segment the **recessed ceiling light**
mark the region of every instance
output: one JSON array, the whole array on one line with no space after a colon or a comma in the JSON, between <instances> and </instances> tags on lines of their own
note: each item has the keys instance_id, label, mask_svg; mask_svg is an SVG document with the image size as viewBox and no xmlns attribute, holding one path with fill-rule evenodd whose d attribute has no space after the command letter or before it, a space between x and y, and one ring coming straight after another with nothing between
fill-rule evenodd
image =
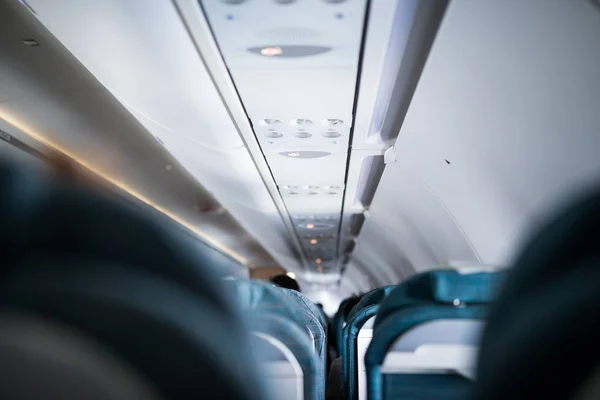
<instances>
[{"instance_id":1,"label":"recessed ceiling light","mask_svg":"<svg viewBox=\"0 0 600 400\"><path fill-rule=\"evenodd\" d=\"M343 120L339 119L329 118L331 119L326 119L323 121L323 125L328 126L332 126L341 125L345 122Z\"/></svg>"},{"instance_id":2,"label":"recessed ceiling light","mask_svg":"<svg viewBox=\"0 0 600 400\"><path fill-rule=\"evenodd\" d=\"M276 46L274 47L266 47L261 49L260 51L261 55L263 55L269 57L277 56L283 54L283 49L282 51L281 47Z\"/></svg>"},{"instance_id":3,"label":"recessed ceiling light","mask_svg":"<svg viewBox=\"0 0 600 400\"><path fill-rule=\"evenodd\" d=\"M322 136L326 138L336 138L341 136L341 133L333 131L330 131L322 133Z\"/></svg>"},{"instance_id":4,"label":"recessed ceiling light","mask_svg":"<svg viewBox=\"0 0 600 400\"><path fill-rule=\"evenodd\" d=\"M311 244L313 245L318 243L318 240L316 239L311 239L310 241L310 245Z\"/></svg>"},{"instance_id":5,"label":"recessed ceiling light","mask_svg":"<svg viewBox=\"0 0 600 400\"><path fill-rule=\"evenodd\" d=\"M280 120L276 119L272 119L266 118L268 119L263 119L259 121L259 124L264 126L267 125L277 125L282 123Z\"/></svg>"},{"instance_id":6,"label":"recessed ceiling light","mask_svg":"<svg viewBox=\"0 0 600 400\"><path fill-rule=\"evenodd\" d=\"M23 39L22 42L27 46L36 47L40 45L35 39Z\"/></svg>"},{"instance_id":7,"label":"recessed ceiling light","mask_svg":"<svg viewBox=\"0 0 600 400\"><path fill-rule=\"evenodd\" d=\"M268 138L280 138L284 135L279 132L273 131L269 131L271 132L267 132L264 136Z\"/></svg>"},{"instance_id":8,"label":"recessed ceiling light","mask_svg":"<svg viewBox=\"0 0 600 400\"><path fill-rule=\"evenodd\" d=\"M312 229L316 226L314 224L310 224L310 223L306 225L306 228L308 229Z\"/></svg>"},{"instance_id":9,"label":"recessed ceiling light","mask_svg":"<svg viewBox=\"0 0 600 400\"><path fill-rule=\"evenodd\" d=\"M320 258L316 258L315 261L316 264L320 264L322 263L322 259Z\"/></svg>"}]
</instances>

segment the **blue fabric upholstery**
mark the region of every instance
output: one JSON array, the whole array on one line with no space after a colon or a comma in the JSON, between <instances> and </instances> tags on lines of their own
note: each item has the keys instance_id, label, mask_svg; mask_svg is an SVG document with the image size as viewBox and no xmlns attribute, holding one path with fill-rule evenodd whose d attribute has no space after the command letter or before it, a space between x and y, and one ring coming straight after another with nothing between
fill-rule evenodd
<instances>
[{"instance_id":1,"label":"blue fabric upholstery","mask_svg":"<svg viewBox=\"0 0 600 400\"><path fill-rule=\"evenodd\" d=\"M473 382L459 375L441 374L394 374L392 375L384 375L382 385L385 400L399 399L404 400L464 400L469 399L472 392Z\"/></svg>"},{"instance_id":2,"label":"blue fabric upholstery","mask_svg":"<svg viewBox=\"0 0 600 400\"><path fill-rule=\"evenodd\" d=\"M302 368L303 376L304 399L309 400L323 400L324 396L320 388L321 383L319 379L320 368L319 361L313 350L311 341L308 337L306 330L296 324L287 318L276 314L268 313L258 314L249 320L249 326L253 329L269 335L279 340L292 352Z\"/></svg>"},{"instance_id":3,"label":"blue fabric upholstery","mask_svg":"<svg viewBox=\"0 0 600 400\"><path fill-rule=\"evenodd\" d=\"M347 318L346 325L343 330L344 345L342 348L342 358L344 361L344 378L347 390L346 394L348 399L354 400L358 398L358 366L356 342L359 331L367 320L377 314L380 304L384 299L395 287L395 285L390 285L375 289L365 294L359 302L352 309Z\"/></svg>"},{"instance_id":4,"label":"blue fabric upholstery","mask_svg":"<svg viewBox=\"0 0 600 400\"><path fill-rule=\"evenodd\" d=\"M269 334L281 341L292 351L299 362L304 374L305 399L324 399L324 373L321 360L318 353L313 350L313 344L307 330L314 331L318 334L314 337L319 340L322 346L324 342L324 334L323 329L317 317L307 308L302 299L287 289L281 288L267 282L251 280L231 280L225 282L231 289L239 304L245 312L248 326L257 331Z\"/></svg>"},{"instance_id":5,"label":"blue fabric upholstery","mask_svg":"<svg viewBox=\"0 0 600 400\"><path fill-rule=\"evenodd\" d=\"M340 356L342 352L343 340L342 333L345 321L348 315L351 310L360 300L360 296L353 296L342 301L338 309L338 310L334 316L332 326L333 326L333 330L332 334L335 335L336 348Z\"/></svg>"},{"instance_id":6,"label":"blue fabric upholstery","mask_svg":"<svg viewBox=\"0 0 600 400\"><path fill-rule=\"evenodd\" d=\"M395 290L390 293L382 304L376 318L376 325L387 318L388 314L393 313L399 309L432 303L453 305L457 300L462 305L487 304L492 301L502 285L506 276L506 272L498 272L470 273L464 274L454 270L435 270L418 274L399 284Z\"/></svg>"},{"instance_id":7,"label":"blue fabric upholstery","mask_svg":"<svg viewBox=\"0 0 600 400\"><path fill-rule=\"evenodd\" d=\"M319 359L318 381L317 390L321 393L323 398L325 396L326 376L327 367L326 362L327 343L326 338L326 326L323 325L319 318L320 313L318 307L307 298L299 292L294 290L282 288L275 288L282 292L291 302L296 313L303 317L304 326L308 327L313 336L315 344L315 350Z\"/></svg>"},{"instance_id":8,"label":"blue fabric upholstery","mask_svg":"<svg viewBox=\"0 0 600 400\"><path fill-rule=\"evenodd\" d=\"M253 366L248 348L247 332L239 322L226 318L206 301L172 283L145 272L122 266L90 262L74 262L64 259L46 260L34 263L20 264L18 270L8 276L0 285L0 305L58 321L86 333L117 354L145 376L164 398L194 399L200 393L211 398L262 399L257 383L256 371L247 371Z\"/></svg>"},{"instance_id":9,"label":"blue fabric upholstery","mask_svg":"<svg viewBox=\"0 0 600 400\"><path fill-rule=\"evenodd\" d=\"M368 400L379 400L391 398L383 395L384 384L381 369L385 356L395 341L410 329L427 322L438 319L484 319L488 308L484 305L476 305L469 307L456 307L447 305L423 304L423 305L403 309L391 314L375 326L372 340L365 356L365 363L367 371ZM430 399L427 397L421 397L418 399Z\"/></svg>"},{"instance_id":10,"label":"blue fabric upholstery","mask_svg":"<svg viewBox=\"0 0 600 400\"><path fill-rule=\"evenodd\" d=\"M369 400L381 400L383 395L383 379L380 369L386 354L394 342L409 329L423 323L438 319L484 319L486 307L493 299L505 279L506 273L502 272L471 273L464 274L454 270L437 270L418 274L397 286L385 299L381 304L375 320L373 338L365 356L365 362L367 370Z\"/></svg>"}]
</instances>

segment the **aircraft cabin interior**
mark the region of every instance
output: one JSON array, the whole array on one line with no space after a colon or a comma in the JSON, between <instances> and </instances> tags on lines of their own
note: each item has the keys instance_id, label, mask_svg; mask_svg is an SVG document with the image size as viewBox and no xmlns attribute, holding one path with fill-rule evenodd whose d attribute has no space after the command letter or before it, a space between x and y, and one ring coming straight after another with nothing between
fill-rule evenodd
<instances>
[{"instance_id":1,"label":"aircraft cabin interior","mask_svg":"<svg viewBox=\"0 0 600 400\"><path fill-rule=\"evenodd\" d=\"M0 399L172 400L177 399L287 400L431 400L600 399L600 0L0 0Z\"/></svg>"}]
</instances>

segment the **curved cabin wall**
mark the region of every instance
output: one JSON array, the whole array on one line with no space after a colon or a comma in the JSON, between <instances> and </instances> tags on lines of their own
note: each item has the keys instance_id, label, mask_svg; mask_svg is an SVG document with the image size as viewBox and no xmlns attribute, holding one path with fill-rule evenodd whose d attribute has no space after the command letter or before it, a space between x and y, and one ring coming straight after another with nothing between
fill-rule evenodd
<instances>
[{"instance_id":1,"label":"curved cabin wall","mask_svg":"<svg viewBox=\"0 0 600 400\"><path fill-rule=\"evenodd\" d=\"M457 0L450 3L394 148L396 162L387 165L371 206L349 269L358 269L371 286L393 283L411 274L453 261L501 265L509 264L522 239L548 213L577 194L600 182L600 114L597 109L600 102L600 9L588 0L556 1L477 1Z\"/></svg>"}]
</instances>

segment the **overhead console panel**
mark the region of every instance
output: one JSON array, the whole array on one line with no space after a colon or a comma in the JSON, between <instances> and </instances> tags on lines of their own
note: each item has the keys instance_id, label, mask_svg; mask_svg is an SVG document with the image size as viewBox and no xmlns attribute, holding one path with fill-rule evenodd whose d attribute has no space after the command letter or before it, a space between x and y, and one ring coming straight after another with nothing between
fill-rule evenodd
<instances>
[{"instance_id":1,"label":"overhead console panel","mask_svg":"<svg viewBox=\"0 0 600 400\"><path fill-rule=\"evenodd\" d=\"M337 267L336 252L344 194L347 160L360 60L361 46L367 6L367 1L326 1L322 0L302 1L220 1L208 0L200 2L249 118L256 136L302 244L303 250L313 271L326 272Z\"/></svg>"}]
</instances>

